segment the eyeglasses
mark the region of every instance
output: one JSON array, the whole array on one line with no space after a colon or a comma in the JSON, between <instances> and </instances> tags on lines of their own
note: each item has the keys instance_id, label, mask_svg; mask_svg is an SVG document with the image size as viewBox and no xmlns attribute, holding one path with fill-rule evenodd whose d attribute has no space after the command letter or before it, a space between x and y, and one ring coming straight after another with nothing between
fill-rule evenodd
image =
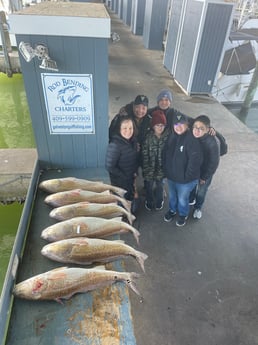
<instances>
[{"instance_id":1,"label":"eyeglasses","mask_svg":"<svg viewBox=\"0 0 258 345\"><path fill-rule=\"evenodd\" d=\"M205 131L205 127L201 127L193 126L193 130L194 129L198 131Z\"/></svg>"},{"instance_id":2,"label":"eyeglasses","mask_svg":"<svg viewBox=\"0 0 258 345\"><path fill-rule=\"evenodd\" d=\"M165 126L164 124L156 124L155 127L162 128L166 127Z\"/></svg>"}]
</instances>

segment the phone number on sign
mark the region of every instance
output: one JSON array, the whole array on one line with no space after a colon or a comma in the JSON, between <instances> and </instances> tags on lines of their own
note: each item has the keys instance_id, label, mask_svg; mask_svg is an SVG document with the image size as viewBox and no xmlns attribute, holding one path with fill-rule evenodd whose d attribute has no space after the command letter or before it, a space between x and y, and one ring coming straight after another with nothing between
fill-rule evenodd
<instances>
[{"instance_id":1,"label":"phone number on sign","mask_svg":"<svg viewBox=\"0 0 258 345\"><path fill-rule=\"evenodd\" d=\"M90 121L90 116L75 115L71 116L67 115L62 115L64 116L54 116L52 117L52 121L61 122L66 122L83 121L88 121L86 122Z\"/></svg>"}]
</instances>

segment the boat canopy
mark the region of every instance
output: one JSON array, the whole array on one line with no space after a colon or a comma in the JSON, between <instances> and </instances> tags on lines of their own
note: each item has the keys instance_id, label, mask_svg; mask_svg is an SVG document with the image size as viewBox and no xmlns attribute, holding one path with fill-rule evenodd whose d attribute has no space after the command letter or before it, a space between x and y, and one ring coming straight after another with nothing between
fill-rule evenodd
<instances>
[{"instance_id":1,"label":"boat canopy","mask_svg":"<svg viewBox=\"0 0 258 345\"><path fill-rule=\"evenodd\" d=\"M243 44L236 47L230 49L225 52L221 68L221 72L226 75L234 75L249 74L251 70L255 68L256 64L256 59L250 42L248 42Z\"/></svg>"},{"instance_id":2,"label":"boat canopy","mask_svg":"<svg viewBox=\"0 0 258 345\"><path fill-rule=\"evenodd\" d=\"M233 31L231 32L229 37L230 41L239 41L254 40L258 42L258 29L256 28L245 28L235 31Z\"/></svg>"}]
</instances>

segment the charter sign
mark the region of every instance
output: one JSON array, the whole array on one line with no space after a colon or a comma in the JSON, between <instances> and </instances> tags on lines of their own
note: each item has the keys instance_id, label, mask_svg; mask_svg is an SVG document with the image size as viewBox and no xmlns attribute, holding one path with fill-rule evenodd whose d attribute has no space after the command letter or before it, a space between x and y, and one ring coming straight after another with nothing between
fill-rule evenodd
<instances>
[{"instance_id":1,"label":"charter sign","mask_svg":"<svg viewBox=\"0 0 258 345\"><path fill-rule=\"evenodd\" d=\"M47 113L50 132L50 134L95 134L94 119L93 90L91 74L65 74L43 73L41 75Z\"/></svg>"}]
</instances>

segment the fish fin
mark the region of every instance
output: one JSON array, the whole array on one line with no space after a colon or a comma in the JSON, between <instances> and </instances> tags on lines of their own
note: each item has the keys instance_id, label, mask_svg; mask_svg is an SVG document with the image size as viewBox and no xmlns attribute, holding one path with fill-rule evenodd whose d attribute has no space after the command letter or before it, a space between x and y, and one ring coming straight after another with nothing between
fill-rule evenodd
<instances>
[{"instance_id":1,"label":"fish fin","mask_svg":"<svg viewBox=\"0 0 258 345\"><path fill-rule=\"evenodd\" d=\"M124 198L119 196L116 196L117 200L122 204L125 209L129 212L131 211L131 202L130 202Z\"/></svg>"},{"instance_id":2,"label":"fish fin","mask_svg":"<svg viewBox=\"0 0 258 345\"><path fill-rule=\"evenodd\" d=\"M138 273L132 272L130 273L129 274L129 279L126 279L126 283L128 287L129 287L138 295L142 298L142 297L135 284L135 279L139 278L141 276Z\"/></svg>"},{"instance_id":3,"label":"fish fin","mask_svg":"<svg viewBox=\"0 0 258 345\"><path fill-rule=\"evenodd\" d=\"M111 195L110 190L106 190L98 194L105 195L110 195L110 193Z\"/></svg>"},{"instance_id":4,"label":"fish fin","mask_svg":"<svg viewBox=\"0 0 258 345\"><path fill-rule=\"evenodd\" d=\"M95 266L92 268L90 269L99 270L106 270L106 269L105 265L99 265Z\"/></svg>"},{"instance_id":5,"label":"fish fin","mask_svg":"<svg viewBox=\"0 0 258 345\"><path fill-rule=\"evenodd\" d=\"M131 213L129 211L127 217L130 224L132 225L133 221L137 218Z\"/></svg>"},{"instance_id":6,"label":"fish fin","mask_svg":"<svg viewBox=\"0 0 258 345\"><path fill-rule=\"evenodd\" d=\"M118 243L125 244L125 241L120 239L116 240L112 240L112 242Z\"/></svg>"},{"instance_id":7,"label":"fish fin","mask_svg":"<svg viewBox=\"0 0 258 345\"><path fill-rule=\"evenodd\" d=\"M62 267L58 267L54 269L50 270L53 271L51 272L65 269L68 269L68 266L64 266Z\"/></svg>"},{"instance_id":8,"label":"fish fin","mask_svg":"<svg viewBox=\"0 0 258 345\"><path fill-rule=\"evenodd\" d=\"M145 273L144 262L148 257L148 255L142 252L138 251L136 251L136 259L141 267L144 273Z\"/></svg>"},{"instance_id":9,"label":"fish fin","mask_svg":"<svg viewBox=\"0 0 258 345\"><path fill-rule=\"evenodd\" d=\"M59 298L55 298L55 301L62 305L64 305L63 300L62 302L61 298L57 297Z\"/></svg>"},{"instance_id":10,"label":"fish fin","mask_svg":"<svg viewBox=\"0 0 258 345\"><path fill-rule=\"evenodd\" d=\"M122 217L115 217L109 220L112 221L118 221L118 222L122 221Z\"/></svg>"},{"instance_id":11,"label":"fish fin","mask_svg":"<svg viewBox=\"0 0 258 345\"><path fill-rule=\"evenodd\" d=\"M140 233L137 229L133 228L134 230L132 232L134 237L136 241L138 246L139 246L139 241Z\"/></svg>"}]
</instances>

